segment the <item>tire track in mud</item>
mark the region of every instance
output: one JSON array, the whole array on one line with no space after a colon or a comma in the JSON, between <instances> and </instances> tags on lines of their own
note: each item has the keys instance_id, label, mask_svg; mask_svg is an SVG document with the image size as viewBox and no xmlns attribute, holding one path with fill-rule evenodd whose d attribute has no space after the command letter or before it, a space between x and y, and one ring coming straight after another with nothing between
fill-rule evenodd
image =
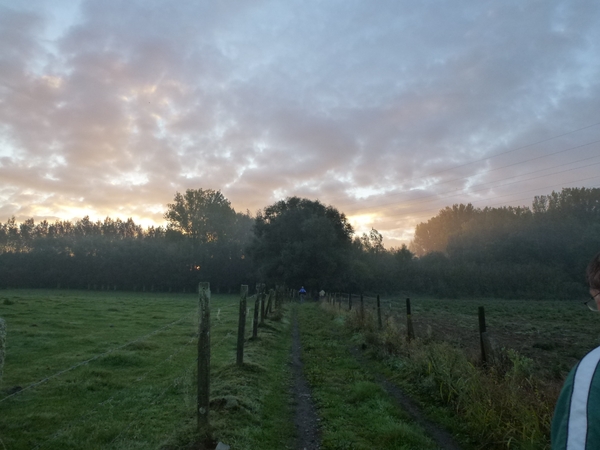
<instances>
[{"instance_id":1,"label":"tire track in mud","mask_svg":"<svg viewBox=\"0 0 600 450\"><path fill-rule=\"evenodd\" d=\"M294 448L297 450L318 450L321 446L321 441L319 425L320 420L313 402L311 390L303 374L303 365L301 359L301 348L300 335L297 310L293 310L293 320L292 330L292 354L291 369L293 377L292 395L295 406L294 422L297 434L296 444Z\"/></svg>"},{"instance_id":2,"label":"tire track in mud","mask_svg":"<svg viewBox=\"0 0 600 450\"><path fill-rule=\"evenodd\" d=\"M436 443L442 450L461 450L461 448L455 440L453 436L438 425L428 420L422 412L419 406L401 389L392 383L383 375L372 370L370 370L378 384L401 406L412 418L415 423L425 430L425 431ZM368 368L369 363L357 347L349 347L349 350L352 355L363 367Z\"/></svg>"}]
</instances>

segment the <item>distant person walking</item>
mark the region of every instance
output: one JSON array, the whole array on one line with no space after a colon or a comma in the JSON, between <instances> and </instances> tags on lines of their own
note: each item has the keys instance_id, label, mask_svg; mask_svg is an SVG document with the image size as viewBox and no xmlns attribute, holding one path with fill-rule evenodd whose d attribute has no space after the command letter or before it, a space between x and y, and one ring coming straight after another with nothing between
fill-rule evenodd
<instances>
[{"instance_id":1,"label":"distant person walking","mask_svg":"<svg viewBox=\"0 0 600 450\"><path fill-rule=\"evenodd\" d=\"M600 449L600 347L597 347L585 356L570 372L565 382L557 402L552 422L551 435L552 450L595 450ZM585 304L594 312L600 311L600 253L598 253L589 264L586 271L591 299Z\"/></svg>"},{"instance_id":2,"label":"distant person walking","mask_svg":"<svg viewBox=\"0 0 600 450\"><path fill-rule=\"evenodd\" d=\"M303 285L299 291L300 302L303 303L307 292L304 288Z\"/></svg>"}]
</instances>

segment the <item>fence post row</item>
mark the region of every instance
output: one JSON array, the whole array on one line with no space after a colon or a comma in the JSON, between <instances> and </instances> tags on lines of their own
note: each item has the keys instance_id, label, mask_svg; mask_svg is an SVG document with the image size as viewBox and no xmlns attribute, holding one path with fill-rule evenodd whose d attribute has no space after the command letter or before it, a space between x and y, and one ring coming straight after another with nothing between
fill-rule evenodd
<instances>
[{"instance_id":1,"label":"fence post row","mask_svg":"<svg viewBox=\"0 0 600 450\"><path fill-rule=\"evenodd\" d=\"M278 300L280 295L280 289L281 289L279 285L276 285L275 287L273 301L271 305L271 309L267 311L271 313L273 309L277 309Z\"/></svg>"},{"instance_id":2,"label":"fence post row","mask_svg":"<svg viewBox=\"0 0 600 450\"><path fill-rule=\"evenodd\" d=\"M275 294L274 309L278 311L282 302L282 298L284 294L284 286L276 286L276 292Z\"/></svg>"},{"instance_id":3,"label":"fence post row","mask_svg":"<svg viewBox=\"0 0 600 450\"><path fill-rule=\"evenodd\" d=\"M210 377L210 284L202 281L199 285L199 309L200 315L199 322L198 345L198 363L197 361L198 373L197 387L198 393L198 422L197 420L198 431L203 432L207 435L210 433L209 424Z\"/></svg>"},{"instance_id":4,"label":"fence post row","mask_svg":"<svg viewBox=\"0 0 600 450\"><path fill-rule=\"evenodd\" d=\"M268 316L271 312L272 304L275 293L274 289L270 289L266 307L266 316Z\"/></svg>"},{"instance_id":5,"label":"fence post row","mask_svg":"<svg viewBox=\"0 0 600 450\"><path fill-rule=\"evenodd\" d=\"M266 307L265 302L267 294L266 293L266 288L265 284L262 284L262 288L260 298L260 324L264 324L265 315Z\"/></svg>"},{"instance_id":6,"label":"fence post row","mask_svg":"<svg viewBox=\"0 0 600 450\"><path fill-rule=\"evenodd\" d=\"M253 326L252 339L256 339L258 335L258 324L259 312L262 294L264 290L264 284L260 283L257 283L256 288L256 296L254 308L253 322Z\"/></svg>"},{"instance_id":7,"label":"fence post row","mask_svg":"<svg viewBox=\"0 0 600 450\"><path fill-rule=\"evenodd\" d=\"M245 331L246 313L246 306L247 300L248 286L243 284L241 287L240 300L238 329L237 348L236 365L243 365L244 338Z\"/></svg>"}]
</instances>

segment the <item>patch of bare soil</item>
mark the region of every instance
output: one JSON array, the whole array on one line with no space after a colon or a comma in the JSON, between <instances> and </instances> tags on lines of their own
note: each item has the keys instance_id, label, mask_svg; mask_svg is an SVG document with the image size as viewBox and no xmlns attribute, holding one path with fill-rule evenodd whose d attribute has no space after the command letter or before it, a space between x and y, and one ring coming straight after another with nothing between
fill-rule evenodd
<instances>
[{"instance_id":1,"label":"patch of bare soil","mask_svg":"<svg viewBox=\"0 0 600 450\"><path fill-rule=\"evenodd\" d=\"M385 377L381 374L372 372L376 380L379 384L401 407L404 410L410 415L415 423L425 430L429 437L435 441L439 448L446 450L461 450L461 448L454 439L451 434L426 418L417 404L397 386L392 383ZM359 349L351 346L350 351L356 360L369 370L370 365Z\"/></svg>"},{"instance_id":2,"label":"patch of bare soil","mask_svg":"<svg viewBox=\"0 0 600 450\"><path fill-rule=\"evenodd\" d=\"M291 367L294 380L292 388L292 394L296 408L295 411L294 422L297 434L295 449L300 450L316 450L320 449L320 441L319 419L312 399L311 390L303 374L303 367L301 359L301 346L299 328L297 316L295 313L293 317L292 340L292 358Z\"/></svg>"}]
</instances>

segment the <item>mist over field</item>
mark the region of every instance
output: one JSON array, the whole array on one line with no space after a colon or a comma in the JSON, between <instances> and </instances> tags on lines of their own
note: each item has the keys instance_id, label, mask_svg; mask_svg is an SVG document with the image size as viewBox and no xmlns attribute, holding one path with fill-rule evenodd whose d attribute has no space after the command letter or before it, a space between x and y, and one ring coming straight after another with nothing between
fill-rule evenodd
<instances>
[{"instance_id":1,"label":"mist over field","mask_svg":"<svg viewBox=\"0 0 600 450\"><path fill-rule=\"evenodd\" d=\"M376 228L364 233L356 232L345 214L333 206L305 198L291 197L262 208L255 216L237 211L220 191L195 189L176 194L164 213L168 226L143 228L132 220L110 219L94 222L87 217L78 221L35 222L33 218L19 224L14 218L0 225L0 287L61 287L108 290L195 291L198 281L209 281L218 292L236 290L239 285L263 282L294 287L302 285L313 291L350 291L388 293L413 292L448 297L556 298L564 299L582 297L585 293L584 269L587 263L600 248L600 189L571 188L534 198L531 207L476 208L471 204L456 204L445 208L428 220L417 225L410 245L385 249L382 235Z\"/></svg>"}]
</instances>

